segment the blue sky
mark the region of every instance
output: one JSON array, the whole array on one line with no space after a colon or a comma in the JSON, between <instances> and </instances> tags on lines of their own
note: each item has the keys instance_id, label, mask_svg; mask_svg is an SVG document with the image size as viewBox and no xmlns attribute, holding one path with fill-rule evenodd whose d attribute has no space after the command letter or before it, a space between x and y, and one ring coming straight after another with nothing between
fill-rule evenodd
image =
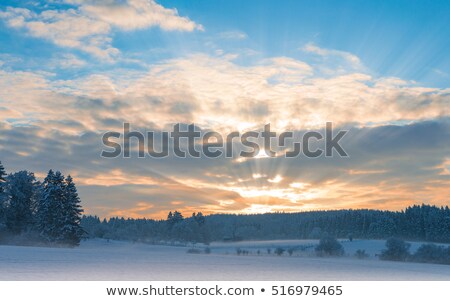
<instances>
[{"instance_id":1,"label":"blue sky","mask_svg":"<svg viewBox=\"0 0 450 301\"><path fill-rule=\"evenodd\" d=\"M64 0L30 1L1 1L0 11L0 159L9 171L31 169L41 178L49 168L59 169L74 176L88 212L105 216L119 215L160 217L176 207L187 212L202 210L206 212L247 212L288 211L339 208L384 208L399 209L410 204L428 202L439 205L448 204L450 177L449 113L450 105L450 1L244 1ZM339 159L289 162L280 158L251 160L247 162L221 159L211 161L179 160L172 158L165 160L101 160L101 133L110 130L119 130L123 122L131 122L135 128L145 130L166 128L173 123L195 123L202 127L223 131L254 129L269 122L278 130L289 129L300 132L313 128L321 129L327 120L351 130L346 142L352 157L347 161Z\"/></svg>"},{"instance_id":2,"label":"blue sky","mask_svg":"<svg viewBox=\"0 0 450 301\"><path fill-rule=\"evenodd\" d=\"M125 56L141 59L147 63L156 62L160 59L175 57L197 52L211 53L218 49L228 52L239 52L245 50L257 51L257 55L251 58L244 58L239 61L244 64L259 58L278 56L285 56L308 61L307 55L298 49L309 43L313 43L323 48L340 50L357 55L372 73L381 76L393 76L415 81L428 86L445 88L449 82L450 59L447 53L450 48L450 21L448 17L450 6L448 1L285 1L178 1L160 1L165 7L176 8L181 16L186 16L205 27L205 31L185 32L165 32L155 27L132 31L112 30L113 46L123 52ZM21 34L3 23L0 27L0 45L2 52L30 61L13 66L18 69L30 69L43 67L37 60L49 60L58 52L67 52L48 41ZM18 6L26 7L39 12L48 8L66 8L72 6L67 4L49 4L44 8L34 4L34 1L3 1L1 7ZM224 32L242 34L242 38L226 39L221 36ZM85 59L90 60L84 53L72 51ZM112 65L94 68L112 68L118 65ZM127 67L140 68L132 65Z\"/></svg>"}]
</instances>

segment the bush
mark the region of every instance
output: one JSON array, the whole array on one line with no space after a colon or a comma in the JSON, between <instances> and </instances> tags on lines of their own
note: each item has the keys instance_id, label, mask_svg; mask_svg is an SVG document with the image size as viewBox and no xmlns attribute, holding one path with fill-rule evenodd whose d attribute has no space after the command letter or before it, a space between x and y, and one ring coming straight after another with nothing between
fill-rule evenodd
<instances>
[{"instance_id":1,"label":"bush","mask_svg":"<svg viewBox=\"0 0 450 301\"><path fill-rule=\"evenodd\" d=\"M386 249L381 252L380 259L385 260L400 261L404 261L408 258L410 254L409 253L410 244L403 241L403 240L396 238L390 238L386 241L386 245L387 249Z\"/></svg>"},{"instance_id":2,"label":"bush","mask_svg":"<svg viewBox=\"0 0 450 301\"><path fill-rule=\"evenodd\" d=\"M344 254L344 250L342 246L337 240L336 238L332 237L325 237L320 240L319 244L315 249L317 255L322 256L341 256Z\"/></svg>"},{"instance_id":3,"label":"bush","mask_svg":"<svg viewBox=\"0 0 450 301\"><path fill-rule=\"evenodd\" d=\"M359 249L355 252L355 257L357 257L359 259L363 259L369 257L369 256L366 252L365 250Z\"/></svg>"},{"instance_id":4,"label":"bush","mask_svg":"<svg viewBox=\"0 0 450 301\"><path fill-rule=\"evenodd\" d=\"M279 247L277 247L274 252L276 255L281 256L284 252L285 250L283 248Z\"/></svg>"},{"instance_id":5,"label":"bush","mask_svg":"<svg viewBox=\"0 0 450 301\"><path fill-rule=\"evenodd\" d=\"M191 248L187 250L187 253L192 254L200 254L202 253L200 249L192 248Z\"/></svg>"},{"instance_id":6,"label":"bush","mask_svg":"<svg viewBox=\"0 0 450 301\"><path fill-rule=\"evenodd\" d=\"M418 262L431 263L446 264L450 264L450 247L447 248L433 244L423 244L416 252L412 257L412 261Z\"/></svg>"}]
</instances>

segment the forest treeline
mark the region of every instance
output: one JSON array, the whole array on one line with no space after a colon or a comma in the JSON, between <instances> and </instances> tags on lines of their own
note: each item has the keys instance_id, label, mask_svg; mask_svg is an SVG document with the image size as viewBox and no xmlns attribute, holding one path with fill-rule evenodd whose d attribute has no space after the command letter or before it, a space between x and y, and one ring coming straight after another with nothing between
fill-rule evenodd
<instances>
[{"instance_id":1,"label":"forest treeline","mask_svg":"<svg viewBox=\"0 0 450 301\"><path fill-rule=\"evenodd\" d=\"M215 241L264 240L289 239L316 239L328 236L343 238L387 239L393 236L409 240L450 243L450 207L439 207L425 204L412 206L398 212L365 209L320 211L292 213L274 213L247 215L225 214L204 215L200 212L185 217L178 211L170 212L165 220L119 218L101 219L95 216L81 216L83 211L74 181L70 175L66 177L59 172L50 170L42 183L37 180L32 172L22 171L7 175L0 161L0 243L62 245L77 246L82 238L100 238L148 242L152 243L169 242L192 242L207 243Z\"/></svg>"},{"instance_id":2,"label":"forest treeline","mask_svg":"<svg viewBox=\"0 0 450 301\"><path fill-rule=\"evenodd\" d=\"M205 216L201 213L196 213L186 218L178 211L170 212L166 220L111 218L102 220L95 216L84 216L81 223L90 237L150 242L157 243L162 241L197 242L254 240L291 239L316 239L326 236L330 236L342 238L386 239L392 237L400 237L407 240L450 243L450 210L448 206L440 207L424 204L408 207L399 212L361 209L355 210L341 210L288 213L272 213L248 215L224 214L217 214Z\"/></svg>"}]
</instances>

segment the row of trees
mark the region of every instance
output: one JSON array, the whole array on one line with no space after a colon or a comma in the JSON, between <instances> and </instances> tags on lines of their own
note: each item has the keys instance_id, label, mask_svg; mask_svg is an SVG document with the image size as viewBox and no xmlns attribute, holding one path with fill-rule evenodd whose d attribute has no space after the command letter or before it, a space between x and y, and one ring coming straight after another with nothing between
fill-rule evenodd
<instances>
[{"instance_id":1,"label":"row of trees","mask_svg":"<svg viewBox=\"0 0 450 301\"><path fill-rule=\"evenodd\" d=\"M139 241L155 243L165 241L171 241L201 243L209 243L211 240L210 233L210 229L206 223L206 217L200 212L194 213L189 217L185 219L179 211L169 212L166 220L157 221L150 219L136 219L114 218L100 220L97 216L84 216L82 219L82 226L87 231L90 238L96 237L110 239Z\"/></svg>"},{"instance_id":2,"label":"row of trees","mask_svg":"<svg viewBox=\"0 0 450 301\"><path fill-rule=\"evenodd\" d=\"M417 249L415 253L410 253L410 244L400 239L396 238L391 238L386 241L386 249L383 250L379 258L383 260L402 261L407 261L428 263L445 264L450 265L450 246L445 247L440 245L432 244L423 244Z\"/></svg>"},{"instance_id":3,"label":"row of trees","mask_svg":"<svg viewBox=\"0 0 450 301\"><path fill-rule=\"evenodd\" d=\"M326 236L377 239L386 239L390 237L400 237L410 240L437 242L450 242L450 211L448 207L439 207L427 205L409 207L402 211L397 212L374 210L346 210L291 213L275 213L251 215L239 215L221 214L204 216L200 213L184 219L180 212L169 213L167 220L134 219L114 218L101 220L97 217L88 216L83 218L82 223L91 237L101 237L115 239L127 239L147 241L154 241L171 240L204 242L209 241L222 241L285 239L298 239L321 238Z\"/></svg>"},{"instance_id":4,"label":"row of trees","mask_svg":"<svg viewBox=\"0 0 450 301\"><path fill-rule=\"evenodd\" d=\"M7 175L0 161L0 242L5 243L16 241L22 236L23 240L18 243L42 243L74 246L79 244L80 240L85 233L81 226L82 209L76 187L71 176L64 177L59 171L55 172L50 170L42 183L37 180L32 172L21 171Z\"/></svg>"}]
</instances>

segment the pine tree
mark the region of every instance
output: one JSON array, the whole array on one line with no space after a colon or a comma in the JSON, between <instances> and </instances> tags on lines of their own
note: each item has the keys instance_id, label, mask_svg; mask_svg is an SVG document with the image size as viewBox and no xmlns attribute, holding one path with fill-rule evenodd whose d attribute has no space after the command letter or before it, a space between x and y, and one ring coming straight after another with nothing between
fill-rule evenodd
<instances>
[{"instance_id":1,"label":"pine tree","mask_svg":"<svg viewBox=\"0 0 450 301\"><path fill-rule=\"evenodd\" d=\"M5 207L6 197L4 193L3 194L6 178L5 180L6 174L6 172L0 160L0 224L4 223L5 221Z\"/></svg>"},{"instance_id":2,"label":"pine tree","mask_svg":"<svg viewBox=\"0 0 450 301\"><path fill-rule=\"evenodd\" d=\"M61 231L65 222L64 213L65 184L63 175L59 171L54 173L51 169L44 181L43 186L42 196L39 203L38 210L38 228L43 239L49 242L60 242L64 240Z\"/></svg>"},{"instance_id":3,"label":"pine tree","mask_svg":"<svg viewBox=\"0 0 450 301\"><path fill-rule=\"evenodd\" d=\"M64 225L62 229L63 242L67 244L75 246L79 244L82 237L85 233L80 224L83 210L80 204L80 199L78 195L76 187L70 174L65 181L65 194L63 210L64 218Z\"/></svg>"},{"instance_id":4,"label":"pine tree","mask_svg":"<svg viewBox=\"0 0 450 301\"><path fill-rule=\"evenodd\" d=\"M6 180L7 172L6 174L5 169L0 160L0 184L5 182ZM1 190L1 185L0 188Z\"/></svg>"},{"instance_id":5,"label":"pine tree","mask_svg":"<svg viewBox=\"0 0 450 301\"><path fill-rule=\"evenodd\" d=\"M6 207L5 209L6 223L7 228L13 233L17 234L29 229L34 223L34 215L36 204L36 199L38 192L38 184L33 173L26 171L20 171L8 176L4 186L5 201Z\"/></svg>"}]
</instances>

